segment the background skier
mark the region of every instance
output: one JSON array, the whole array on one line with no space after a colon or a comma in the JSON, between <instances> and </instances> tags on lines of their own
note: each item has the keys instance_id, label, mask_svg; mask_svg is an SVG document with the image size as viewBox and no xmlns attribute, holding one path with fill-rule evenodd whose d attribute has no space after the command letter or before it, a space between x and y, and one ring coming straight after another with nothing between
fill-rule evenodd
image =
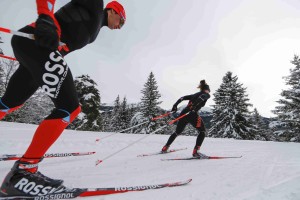
<instances>
[{"instance_id":1,"label":"background skier","mask_svg":"<svg viewBox=\"0 0 300 200\"><path fill-rule=\"evenodd\" d=\"M177 100L177 102L173 105L172 110L172 112L176 112L178 104L185 100L189 100L189 102L187 106L181 111L180 116L190 112L187 116L184 117L179 120L177 125L176 130L169 138L165 146L161 150L163 153L167 151L171 145L178 135L182 133L185 127L188 123L195 127L198 132L198 136L197 137L195 146L192 153L193 157L201 157L205 156L205 155L198 152L199 151L205 137L205 133L206 131L205 126L202 119L199 115L198 112L206 103L206 102L210 97L209 92L210 94L210 89L205 80L201 80L199 86L200 92L195 93L195 94L184 96Z\"/></svg>"},{"instance_id":2,"label":"background skier","mask_svg":"<svg viewBox=\"0 0 300 200\"><path fill-rule=\"evenodd\" d=\"M34 196L42 194L52 191L56 188L62 187L63 181L49 178L42 174L38 170L38 164L42 159L45 153L58 138L66 127L74 120L81 110L71 72L64 58L64 56L71 52L81 48L94 41L102 27L106 26L111 29L119 29L124 25L126 18L125 10L122 5L115 1L109 2L104 10L103 0L72 0L54 13L55 0L36 0L37 6L38 18L35 23L24 27L20 31L35 35L35 41L25 38L17 36L13 36L12 41L12 46L15 56L19 62L20 66L10 79L8 86L4 95L0 100L0 120L7 114L12 112L21 107L28 98L35 93L40 86L54 103L55 107L52 113L41 122L34 135L31 143L27 150L21 159L16 162L11 170L3 181L0 192L0 196L8 197L19 196ZM59 47L59 40L67 45L63 47Z\"/></svg>"}]
</instances>

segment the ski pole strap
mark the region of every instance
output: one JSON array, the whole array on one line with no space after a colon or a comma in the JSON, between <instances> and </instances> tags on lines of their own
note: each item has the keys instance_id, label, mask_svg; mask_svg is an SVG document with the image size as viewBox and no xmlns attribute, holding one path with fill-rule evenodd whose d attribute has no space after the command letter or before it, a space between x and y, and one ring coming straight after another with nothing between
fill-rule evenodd
<instances>
[{"instance_id":1,"label":"ski pole strap","mask_svg":"<svg viewBox=\"0 0 300 200\"><path fill-rule=\"evenodd\" d=\"M172 113L174 112L168 112L166 113L161 115L153 118L150 120L152 121L162 118L168 116Z\"/></svg>"},{"instance_id":2,"label":"ski pole strap","mask_svg":"<svg viewBox=\"0 0 300 200\"><path fill-rule=\"evenodd\" d=\"M189 111L189 112L184 114L173 120L169 122L169 126L170 125L183 118L188 115L191 111Z\"/></svg>"},{"instance_id":3,"label":"ski pole strap","mask_svg":"<svg viewBox=\"0 0 300 200\"><path fill-rule=\"evenodd\" d=\"M28 38L33 40L35 39L33 34L24 33L19 31L16 31L2 27L0 27L0 32L2 32L12 34L14 35L23 37ZM66 46L66 44L62 42L59 42L59 46Z\"/></svg>"}]
</instances>

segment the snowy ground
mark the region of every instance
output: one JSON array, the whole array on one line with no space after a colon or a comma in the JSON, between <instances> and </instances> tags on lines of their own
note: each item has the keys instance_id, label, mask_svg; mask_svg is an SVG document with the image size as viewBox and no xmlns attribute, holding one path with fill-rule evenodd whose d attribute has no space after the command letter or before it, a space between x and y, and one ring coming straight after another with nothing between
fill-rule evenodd
<instances>
[{"instance_id":1,"label":"snowy ground","mask_svg":"<svg viewBox=\"0 0 300 200\"><path fill-rule=\"evenodd\" d=\"M159 159L183 156L190 156L196 137L179 136L171 147L176 148L188 147L188 150L162 155L141 158L136 156L139 154L159 151L167 140L169 136L152 135L107 159L102 164L95 166L96 160L105 158L146 135L116 134L110 137L103 138L113 133L82 132L66 130L48 153L97 151L94 155L78 157L44 159L39 168L41 172L53 178L60 178L65 180L65 185L72 187L99 187L144 185L183 180L193 178L192 182L185 186L174 188L167 188L163 189L85 198L99 200L165 200L300 200L300 143L286 143L251 141L244 141L228 139L218 139L206 138L201 151L209 155L228 156L236 156L240 155L244 157L237 159L215 160L167 161L163 161ZM23 124L0 122L0 154L24 153L30 142L36 126ZM0 161L0 180L2 180L13 164L13 161Z\"/></svg>"}]
</instances>

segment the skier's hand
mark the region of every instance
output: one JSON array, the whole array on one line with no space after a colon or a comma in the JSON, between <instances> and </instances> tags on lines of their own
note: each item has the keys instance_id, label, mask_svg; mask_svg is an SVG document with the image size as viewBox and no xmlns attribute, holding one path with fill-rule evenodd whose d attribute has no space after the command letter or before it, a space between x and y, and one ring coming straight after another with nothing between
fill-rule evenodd
<instances>
[{"instance_id":1,"label":"skier's hand","mask_svg":"<svg viewBox=\"0 0 300 200\"><path fill-rule=\"evenodd\" d=\"M173 105L171 112L176 112L177 110L177 106L175 105Z\"/></svg>"},{"instance_id":2,"label":"skier's hand","mask_svg":"<svg viewBox=\"0 0 300 200\"><path fill-rule=\"evenodd\" d=\"M43 47L49 49L53 51L57 50L57 49L59 45L59 37L56 26L53 19L49 16L44 14L40 14L36 22L36 26L34 34L35 38L35 41L38 46Z\"/></svg>"}]
</instances>

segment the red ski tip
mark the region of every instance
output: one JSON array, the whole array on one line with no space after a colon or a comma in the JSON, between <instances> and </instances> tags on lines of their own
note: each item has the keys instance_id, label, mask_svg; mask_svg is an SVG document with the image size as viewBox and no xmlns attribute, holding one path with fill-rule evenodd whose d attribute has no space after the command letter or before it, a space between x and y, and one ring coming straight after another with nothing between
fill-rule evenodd
<instances>
[{"instance_id":1,"label":"red ski tip","mask_svg":"<svg viewBox=\"0 0 300 200\"><path fill-rule=\"evenodd\" d=\"M96 166L103 162L103 160L97 160L96 162Z\"/></svg>"}]
</instances>

